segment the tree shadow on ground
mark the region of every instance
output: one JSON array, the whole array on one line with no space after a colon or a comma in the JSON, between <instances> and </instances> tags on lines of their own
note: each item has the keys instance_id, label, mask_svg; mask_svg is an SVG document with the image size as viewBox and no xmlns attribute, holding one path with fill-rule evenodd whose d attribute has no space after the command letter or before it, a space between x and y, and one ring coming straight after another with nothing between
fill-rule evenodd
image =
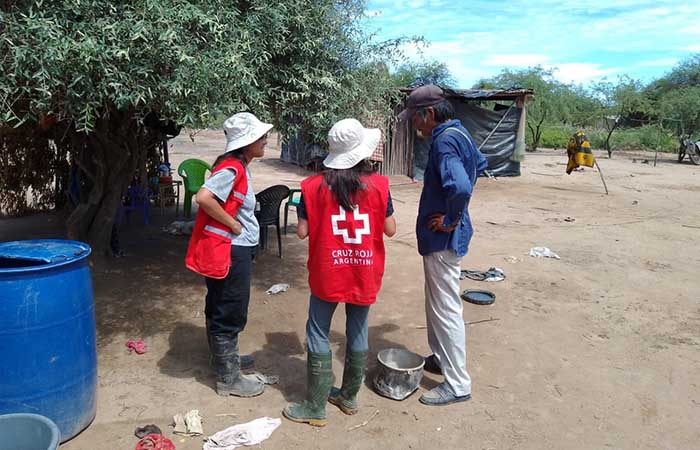
<instances>
[{"instance_id":1,"label":"tree shadow on ground","mask_svg":"<svg viewBox=\"0 0 700 450\"><path fill-rule=\"evenodd\" d=\"M167 351L157 363L161 373L176 378L192 378L203 385L215 389L215 376L209 364L210 354L207 342L205 327L185 322L177 322L169 335L169 347Z\"/></svg>"},{"instance_id":2,"label":"tree shadow on ground","mask_svg":"<svg viewBox=\"0 0 700 450\"><path fill-rule=\"evenodd\" d=\"M126 253L126 257L110 259L96 258L91 261L94 289L96 322L98 333L98 343L109 342L113 336L121 334L141 338L150 337L172 329L172 324L199 309L199 294L203 287L202 277L184 268L184 258L189 240L187 236L172 236L164 233L156 226L127 228L120 236L122 248Z\"/></svg>"},{"instance_id":3,"label":"tree shadow on ground","mask_svg":"<svg viewBox=\"0 0 700 450\"><path fill-rule=\"evenodd\" d=\"M293 287L307 286L307 271L306 267L307 253L306 242L299 241L294 234L283 235L282 239L283 251L283 258L278 257L277 250L276 231L270 229L268 236L268 244L266 249L257 249L253 273L252 286L264 290L268 289L271 285L279 283L286 283Z\"/></svg>"}]
</instances>

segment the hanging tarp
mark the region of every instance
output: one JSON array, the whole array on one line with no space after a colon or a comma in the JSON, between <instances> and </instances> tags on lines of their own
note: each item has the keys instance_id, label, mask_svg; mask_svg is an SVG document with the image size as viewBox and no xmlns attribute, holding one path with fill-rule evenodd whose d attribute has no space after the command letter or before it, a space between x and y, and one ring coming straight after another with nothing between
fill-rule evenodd
<instances>
[{"instance_id":1,"label":"hanging tarp","mask_svg":"<svg viewBox=\"0 0 700 450\"><path fill-rule=\"evenodd\" d=\"M520 176L520 163L514 157L516 146L517 133L522 110L515 107L500 111L493 111L471 103L454 102L455 111L458 118L471 134L475 142L488 161L488 171L495 176ZM484 141L489 136L488 140Z\"/></svg>"},{"instance_id":2,"label":"hanging tarp","mask_svg":"<svg viewBox=\"0 0 700 450\"><path fill-rule=\"evenodd\" d=\"M522 109L514 107L496 111L487 109L472 103L467 103L457 100L451 100L457 118L470 133L476 144L487 159L489 172L495 176L520 176L520 163L515 153L518 131ZM427 153L430 148L431 138L425 139L414 139L413 177L420 182L423 178L423 173L427 164Z\"/></svg>"}]
</instances>

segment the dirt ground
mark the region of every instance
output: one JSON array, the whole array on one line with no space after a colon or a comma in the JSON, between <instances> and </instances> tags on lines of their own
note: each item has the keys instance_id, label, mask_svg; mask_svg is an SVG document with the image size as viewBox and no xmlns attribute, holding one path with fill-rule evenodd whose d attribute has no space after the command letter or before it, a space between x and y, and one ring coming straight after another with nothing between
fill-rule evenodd
<instances>
[{"instance_id":1,"label":"dirt ground","mask_svg":"<svg viewBox=\"0 0 700 450\"><path fill-rule=\"evenodd\" d=\"M420 449L700 449L700 167L675 162L674 155L662 155L654 168L652 154L616 154L611 161L598 154L611 194L605 196L598 173L592 168L566 176L564 152L528 153L521 178L480 179L470 209L476 232L462 268L485 270L492 266L502 267L508 278L499 284L464 280L462 288L490 288L498 297L493 306L464 305L464 321L493 320L468 326L468 368L473 380L472 401L440 408L422 406L417 393L400 403L374 394L368 381L360 393L361 411L348 417L334 407L328 407L329 425L318 429L284 420L262 449ZM203 416L205 435L263 416L280 417L285 403L302 398L305 382L304 325L307 312L306 241L300 242L291 233L283 237L284 258L278 259L274 245L260 255L255 268L249 322L241 340L242 351L254 354L259 371L280 376L281 381L254 399L222 398L213 393L203 315L204 282L182 266L188 238L164 234L160 228L174 219L173 209L162 216L154 209L152 226L143 226L138 216L122 228L121 239L127 257L108 262L93 261L99 364L98 413L90 428L60 448L68 450L131 449L137 444L133 428L151 423L159 425L180 450L201 449L203 438L180 438L168 426L173 415L197 408ZM416 251L414 223L421 186L404 177L391 177L391 188L399 231L387 244L387 268L382 292L370 315L370 361L383 348L402 347L427 355L421 259ZM269 148L266 157L251 164L256 191L279 182L295 188L306 172L280 162L277 150ZM60 233L60 218L51 214L0 221L3 240L55 236ZM186 135L173 140L173 164L191 156L213 161L224 143L219 132L203 132L192 143ZM333 327L334 372L340 380L344 345L344 313L339 308ZM126 339L145 339L150 351L140 356L126 352ZM547 246L560 255L560 260L528 257L532 246ZM289 292L267 297L265 289L280 281L291 284ZM433 388L442 378L426 373L420 389ZM349 431L375 414L366 425Z\"/></svg>"}]
</instances>

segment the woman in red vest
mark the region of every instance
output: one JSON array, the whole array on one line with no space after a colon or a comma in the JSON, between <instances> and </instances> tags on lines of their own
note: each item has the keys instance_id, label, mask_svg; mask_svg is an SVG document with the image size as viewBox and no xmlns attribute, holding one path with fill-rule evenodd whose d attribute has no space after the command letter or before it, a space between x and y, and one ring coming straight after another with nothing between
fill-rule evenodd
<instances>
[{"instance_id":1,"label":"woman in red vest","mask_svg":"<svg viewBox=\"0 0 700 450\"><path fill-rule=\"evenodd\" d=\"M208 340L214 368L217 376L216 387L217 394L250 397L262 394L265 385L256 378L241 373L241 367L252 366L253 362L250 356L238 356L238 335L246 326L250 292L252 260L259 237L259 225L254 214L256 203L255 194L252 188L248 166L252 159L263 156L268 134L273 125L261 122L252 113L237 113L224 122L224 131L227 139L226 152L217 158L213 166L212 174L195 196L199 207L186 258L186 267L205 276L207 290L205 311Z\"/></svg>"},{"instance_id":2,"label":"woman in red vest","mask_svg":"<svg viewBox=\"0 0 700 450\"><path fill-rule=\"evenodd\" d=\"M381 136L379 129L365 129L356 119L345 119L336 123L328 133L329 155L324 161L325 172L306 179L301 183L302 201L298 209L299 218L297 232L299 239L309 238L309 252L308 263L310 295L309 315L306 327L308 351L307 362L307 394L305 402L289 404L283 411L284 416L293 421L324 427L327 423L325 405L327 401L337 406L346 414L355 414L358 409L356 397L362 382L368 354L368 313L381 287L385 258L383 235L394 236L396 228L387 178L374 173L368 160L379 143ZM338 303L345 303L347 340L342 387L332 388L331 352L328 338L332 317Z\"/></svg>"}]
</instances>

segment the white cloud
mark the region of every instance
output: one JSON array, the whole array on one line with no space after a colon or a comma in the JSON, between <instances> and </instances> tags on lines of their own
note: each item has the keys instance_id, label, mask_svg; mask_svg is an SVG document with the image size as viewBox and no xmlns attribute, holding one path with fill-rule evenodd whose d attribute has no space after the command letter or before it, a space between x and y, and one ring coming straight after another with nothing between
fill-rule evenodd
<instances>
[{"instance_id":1,"label":"white cloud","mask_svg":"<svg viewBox=\"0 0 700 450\"><path fill-rule=\"evenodd\" d=\"M481 63L485 66L514 67L530 67L545 64L549 59L546 55L538 54L496 54L487 56L485 60Z\"/></svg>"},{"instance_id":2,"label":"white cloud","mask_svg":"<svg viewBox=\"0 0 700 450\"><path fill-rule=\"evenodd\" d=\"M547 66L551 69L555 69L554 76L561 81L565 83L577 83L577 84L589 82L622 71L618 68L602 68L600 64L584 63L564 63L560 64Z\"/></svg>"},{"instance_id":3,"label":"white cloud","mask_svg":"<svg viewBox=\"0 0 700 450\"><path fill-rule=\"evenodd\" d=\"M692 25L694 26L690 26L684 27L680 29L679 30L680 33L689 34L700 34L700 25Z\"/></svg>"},{"instance_id":4,"label":"white cloud","mask_svg":"<svg viewBox=\"0 0 700 450\"><path fill-rule=\"evenodd\" d=\"M696 44L692 45L689 45L681 48L680 50L684 51L693 52L700 52L700 44Z\"/></svg>"},{"instance_id":5,"label":"white cloud","mask_svg":"<svg viewBox=\"0 0 700 450\"><path fill-rule=\"evenodd\" d=\"M637 64L637 66L642 67L672 67L678 62L678 58L662 58L660 59L643 61Z\"/></svg>"},{"instance_id":6,"label":"white cloud","mask_svg":"<svg viewBox=\"0 0 700 450\"><path fill-rule=\"evenodd\" d=\"M382 16L383 14L384 13L380 10L366 10L365 12L365 16L369 18L373 18Z\"/></svg>"}]
</instances>

